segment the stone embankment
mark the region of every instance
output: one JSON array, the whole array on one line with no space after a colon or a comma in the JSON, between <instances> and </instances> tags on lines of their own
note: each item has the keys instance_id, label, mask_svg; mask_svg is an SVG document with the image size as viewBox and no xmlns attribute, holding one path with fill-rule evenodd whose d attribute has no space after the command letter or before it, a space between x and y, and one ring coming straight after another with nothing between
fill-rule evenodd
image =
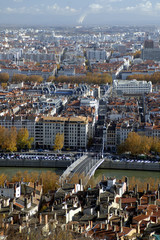
<instances>
[{"instance_id":1,"label":"stone embankment","mask_svg":"<svg viewBox=\"0 0 160 240\"><path fill-rule=\"evenodd\" d=\"M139 162L131 162L117 161L106 159L105 159L103 163L98 167L101 169L112 169L129 170L141 170L146 171L144 170L149 171L160 171L160 163L155 163L149 162L151 163Z\"/></svg>"}]
</instances>

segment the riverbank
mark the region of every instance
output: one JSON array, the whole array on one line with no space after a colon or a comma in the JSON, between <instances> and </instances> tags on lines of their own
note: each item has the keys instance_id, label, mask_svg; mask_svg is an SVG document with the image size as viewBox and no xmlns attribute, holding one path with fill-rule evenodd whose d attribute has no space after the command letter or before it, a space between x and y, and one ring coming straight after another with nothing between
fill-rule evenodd
<instances>
[{"instance_id":1,"label":"riverbank","mask_svg":"<svg viewBox=\"0 0 160 240\"><path fill-rule=\"evenodd\" d=\"M128 162L118 161L110 160L106 159L99 167L99 169L111 169L128 170L145 171L153 171L160 172L160 163L153 163L151 162L147 163L143 161L141 162Z\"/></svg>"},{"instance_id":2,"label":"riverbank","mask_svg":"<svg viewBox=\"0 0 160 240\"><path fill-rule=\"evenodd\" d=\"M41 168L64 168L66 169L69 165L70 167L70 161L64 160L45 160L47 159L42 160L22 159L0 159L0 167L22 167ZM155 163L149 162L151 163L139 162L124 162L106 159L99 167L99 169L120 169L127 170L152 171L156 171L160 172L160 165L159 163Z\"/></svg>"}]
</instances>

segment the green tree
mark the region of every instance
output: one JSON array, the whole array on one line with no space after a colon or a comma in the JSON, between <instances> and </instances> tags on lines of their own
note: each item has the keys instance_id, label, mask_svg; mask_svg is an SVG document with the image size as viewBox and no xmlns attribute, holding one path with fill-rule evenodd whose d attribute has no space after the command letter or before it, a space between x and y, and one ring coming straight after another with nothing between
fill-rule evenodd
<instances>
[{"instance_id":1,"label":"green tree","mask_svg":"<svg viewBox=\"0 0 160 240\"><path fill-rule=\"evenodd\" d=\"M64 145L64 134L57 133L55 138L54 145L54 151L58 151L62 149Z\"/></svg>"}]
</instances>

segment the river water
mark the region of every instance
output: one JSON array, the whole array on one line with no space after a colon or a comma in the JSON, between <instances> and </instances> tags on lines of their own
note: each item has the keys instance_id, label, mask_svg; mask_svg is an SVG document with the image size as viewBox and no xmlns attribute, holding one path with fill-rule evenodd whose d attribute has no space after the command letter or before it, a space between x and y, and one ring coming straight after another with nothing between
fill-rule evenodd
<instances>
[{"instance_id":1,"label":"river water","mask_svg":"<svg viewBox=\"0 0 160 240\"><path fill-rule=\"evenodd\" d=\"M104 169L97 169L95 173L95 178L96 178L103 175L106 177L115 177L118 179L122 179L123 176L126 176L130 178L134 177L139 180L142 181L148 178L152 178L156 180L158 180L158 178L160 183L160 172L148 171L144 171L126 170L122 170ZM19 171L24 172L24 171L33 172L38 172L38 173L50 171L54 172L59 175L61 175L64 171L66 169L58 168L36 168L18 167L0 167L0 174L4 173L5 174L7 175L9 179Z\"/></svg>"}]
</instances>

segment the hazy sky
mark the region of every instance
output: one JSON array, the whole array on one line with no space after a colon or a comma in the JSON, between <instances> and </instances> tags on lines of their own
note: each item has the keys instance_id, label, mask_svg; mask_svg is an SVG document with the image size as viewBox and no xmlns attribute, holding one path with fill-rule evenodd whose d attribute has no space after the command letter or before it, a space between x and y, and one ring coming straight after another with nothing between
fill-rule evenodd
<instances>
[{"instance_id":1,"label":"hazy sky","mask_svg":"<svg viewBox=\"0 0 160 240\"><path fill-rule=\"evenodd\" d=\"M0 10L0 24L30 24L65 25L71 24L72 25L77 25L82 23L86 25L89 24L155 24L159 24L160 20L160 0L121 0L54 0L0 0L1 5Z\"/></svg>"}]
</instances>

